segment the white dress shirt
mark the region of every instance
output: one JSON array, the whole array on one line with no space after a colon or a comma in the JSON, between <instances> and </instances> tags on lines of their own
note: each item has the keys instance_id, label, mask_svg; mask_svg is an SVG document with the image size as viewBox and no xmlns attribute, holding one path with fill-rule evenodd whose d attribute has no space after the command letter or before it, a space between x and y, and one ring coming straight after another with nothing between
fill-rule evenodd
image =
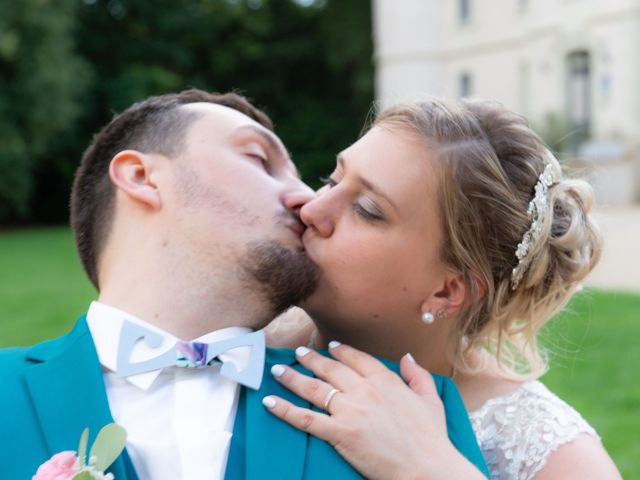
<instances>
[{"instance_id":1,"label":"white dress shirt","mask_svg":"<svg viewBox=\"0 0 640 480\"><path fill-rule=\"evenodd\" d=\"M98 302L92 302L87 315L87 321L103 370L107 396L114 421L127 430L126 447L140 480L217 479L224 478L239 396L239 384L220 375L218 366L196 369L172 367L123 378L115 375L120 328L125 319L161 334L165 340L158 349L152 349L142 340L136 344L131 355L131 362L144 361L162 354L174 346L178 338L123 311ZM231 338L251 332L248 328L232 327L219 330L200 337L193 341L210 342ZM220 356L225 361L231 360L240 369L247 364L250 352L248 348L239 348Z\"/></svg>"}]
</instances>

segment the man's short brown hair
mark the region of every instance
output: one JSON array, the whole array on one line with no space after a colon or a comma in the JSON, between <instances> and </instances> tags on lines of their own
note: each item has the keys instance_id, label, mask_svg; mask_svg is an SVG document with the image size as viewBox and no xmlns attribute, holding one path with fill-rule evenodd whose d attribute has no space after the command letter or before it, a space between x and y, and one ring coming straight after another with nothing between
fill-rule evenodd
<instances>
[{"instance_id":1,"label":"man's short brown hair","mask_svg":"<svg viewBox=\"0 0 640 480\"><path fill-rule=\"evenodd\" d=\"M181 152L188 128L199 114L178 108L183 105L202 102L216 104L232 108L246 115L272 131L274 126L266 114L252 105L246 98L235 93L216 94L194 89L178 93L152 97L135 104L114 118L94 136L93 141L85 152L75 176L71 196L71 214L70 221L83 267L94 286L99 290L97 261L109 232L114 208L113 202L115 190L108 173L111 160L121 151L131 149L146 153L155 153L173 157Z\"/></svg>"}]
</instances>

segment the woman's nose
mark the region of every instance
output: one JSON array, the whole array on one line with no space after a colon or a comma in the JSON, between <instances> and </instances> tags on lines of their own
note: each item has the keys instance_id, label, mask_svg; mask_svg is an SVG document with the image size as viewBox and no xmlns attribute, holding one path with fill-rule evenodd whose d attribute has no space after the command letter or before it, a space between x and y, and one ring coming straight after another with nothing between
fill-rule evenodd
<instances>
[{"instance_id":1,"label":"woman's nose","mask_svg":"<svg viewBox=\"0 0 640 480\"><path fill-rule=\"evenodd\" d=\"M322 193L301 207L300 212L300 217L303 223L315 231L321 236L328 237L333 233L334 227L333 219L331 218L327 193Z\"/></svg>"}]
</instances>

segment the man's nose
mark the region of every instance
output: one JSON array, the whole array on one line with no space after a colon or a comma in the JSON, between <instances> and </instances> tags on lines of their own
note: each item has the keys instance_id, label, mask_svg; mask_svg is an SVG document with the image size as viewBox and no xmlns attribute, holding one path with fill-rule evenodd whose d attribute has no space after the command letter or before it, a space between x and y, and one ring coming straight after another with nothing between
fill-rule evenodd
<instances>
[{"instance_id":1,"label":"man's nose","mask_svg":"<svg viewBox=\"0 0 640 480\"><path fill-rule=\"evenodd\" d=\"M315 192L308 186L300 180L296 180L296 182L289 188L285 192L283 196L283 202L286 208L296 213L299 213L301 208L310 201L315 198Z\"/></svg>"},{"instance_id":2,"label":"man's nose","mask_svg":"<svg viewBox=\"0 0 640 480\"><path fill-rule=\"evenodd\" d=\"M317 232L320 236L329 237L333 233L334 227L334 222L330 215L328 205L327 206L328 197L326 193L321 193L312 200L303 205L300 211L300 218L307 227Z\"/></svg>"}]
</instances>

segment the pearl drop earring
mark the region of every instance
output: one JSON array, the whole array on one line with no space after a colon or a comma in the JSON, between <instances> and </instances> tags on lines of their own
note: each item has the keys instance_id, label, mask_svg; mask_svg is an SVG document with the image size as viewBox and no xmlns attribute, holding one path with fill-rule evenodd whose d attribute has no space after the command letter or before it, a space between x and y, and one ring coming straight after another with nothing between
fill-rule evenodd
<instances>
[{"instance_id":1,"label":"pearl drop earring","mask_svg":"<svg viewBox=\"0 0 640 480\"><path fill-rule=\"evenodd\" d=\"M429 325L433 323L434 321L434 315L430 312L423 312L422 315L422 320L425 324Z\"/></svg>"}]
</instances>

